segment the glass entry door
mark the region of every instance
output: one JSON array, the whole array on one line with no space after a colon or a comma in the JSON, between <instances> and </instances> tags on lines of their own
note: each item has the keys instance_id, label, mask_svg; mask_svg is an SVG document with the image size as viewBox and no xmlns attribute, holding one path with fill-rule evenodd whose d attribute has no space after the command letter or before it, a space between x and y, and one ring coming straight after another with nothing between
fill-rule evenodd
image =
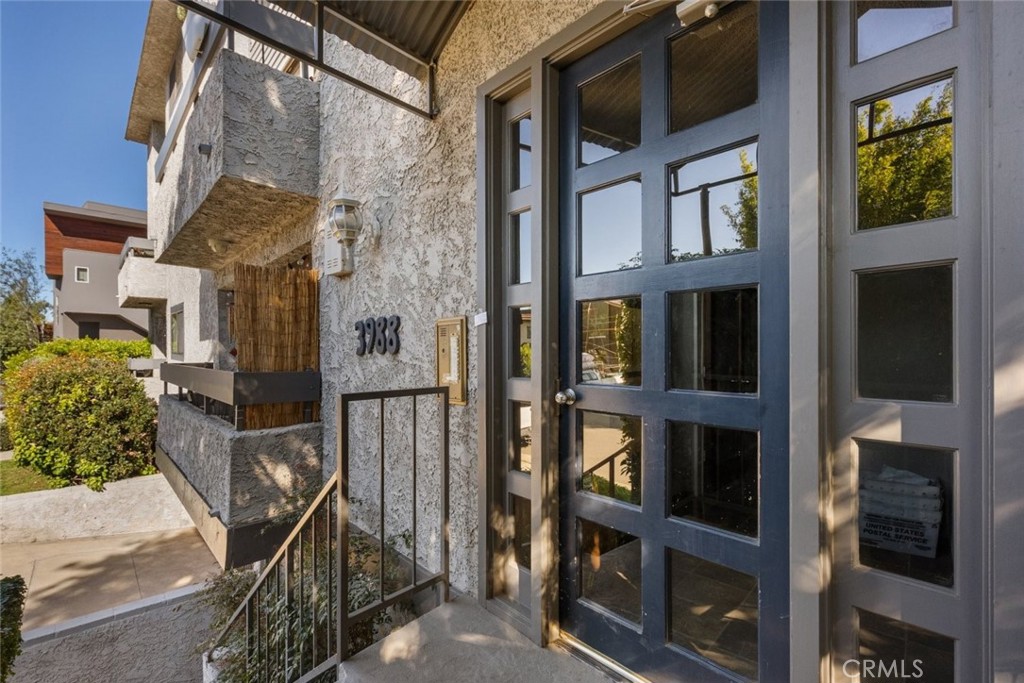
<instances>
[{"instance_id":1,"label":"glass entry door","mask_svg":"<svg viewBox=\"0 0 1024 683\"><path fill-rule=\"evenodd\" d=\"M561 406L560 612L563 631L634 671L656 681L733 680L788 680L789 635L787 397L787 7L781 3L735 2L715 17L682 30L671 8L567 68L560 76L560 359L562 380L556 400Z\"/></svg>"}]
</instances>

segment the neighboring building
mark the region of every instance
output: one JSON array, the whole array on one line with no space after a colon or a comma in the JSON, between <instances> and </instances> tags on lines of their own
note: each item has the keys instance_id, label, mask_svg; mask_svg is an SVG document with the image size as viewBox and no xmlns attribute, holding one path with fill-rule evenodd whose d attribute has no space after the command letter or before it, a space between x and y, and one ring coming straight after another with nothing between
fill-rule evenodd
<instances>
[{"instance_id":1,"label":"neighboring building","mask_svg":"<svg viewBox=\"0 0 1024 683\"><path fill-rule=\"evenodd\" d=\"M81 208L51 203L43 203L46 275L53 280L53 338L87 338L129 340L146 339L149 335L149 317L144 311L122 311L118 304L117 280L123 243L129 237L146 237L146 212L139 210L87 201Z\"/></svg>"},{"instance_id":2,"label":"neighboring building","mask_svg":"<svg viewBox=\"0 0 1024 683\"><path fill-rule=\"evenodd\" d=\"M126 136L149 147L149 231L156 263L193 269L212 284L194 290L198 338L221 343L203 359L227 371L242 340L230 307L244 306L239 267L313 266L320 270L318 359L307 374L297 360L261 400L308 402L314 373L320 404L295 425L225 434L216 410L244 414L238 387L278 381L271 377L177 368L194 405L163 397L160 419L161 466L195 517L221 520L205 537L253 544L249 526L276 516L315 460L326 480L349 453L343 520L379 536L419 529L403 510L436 503L437 490L418 498L416 465L372 456L407 451L392 430L417 429L413 402L338 418L341 394L426 387L460 373L465 402L450 407L450 574L452 583L543 646L556 640L618 672L657 681L849 681L885 665L932 682L1014 681L1024 676L1024 419L1023 289L1024 149L1024 2L641 2L540 2L231 2L223 12L186 0L177 3L221 21L206 25L193 13L183 25L170 1L153 0ZM362 229L351 245L335 210L342 196L361 202ZM437 323L454 317L470 328L465 347L445 328L443 349ZM211 433L231 456L230 472L211 467ZM246 319L277 326L278 311L269 304ZM233 443L266 438L256 459ZM234 385L214 402L208 389L218 377ZM400 347L365 343L399 330ZM326 5L323 35L310 24ZM311 63L313 78L284 53Z\"/></svg>"}]
</instances>

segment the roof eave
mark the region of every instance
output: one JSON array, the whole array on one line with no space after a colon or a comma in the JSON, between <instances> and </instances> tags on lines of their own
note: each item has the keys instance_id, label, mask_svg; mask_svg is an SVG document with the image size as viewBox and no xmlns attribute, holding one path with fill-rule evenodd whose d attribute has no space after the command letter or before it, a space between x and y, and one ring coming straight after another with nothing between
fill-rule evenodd
<instances>
[{"instance_id":1,"label":"roof eave","mask_svg":"<svg viewBox=\"0 0 1024 683\"><path fill-rule=\"evenodd\" d=\"M150 138L150 127L153 122L163 122L166 97L166 79L171 67L180 37L180 23L177 18L177 8L168 0L152 0L142 45L125 134L127 140L147 144Z\"/></svg>"}]
</instances>

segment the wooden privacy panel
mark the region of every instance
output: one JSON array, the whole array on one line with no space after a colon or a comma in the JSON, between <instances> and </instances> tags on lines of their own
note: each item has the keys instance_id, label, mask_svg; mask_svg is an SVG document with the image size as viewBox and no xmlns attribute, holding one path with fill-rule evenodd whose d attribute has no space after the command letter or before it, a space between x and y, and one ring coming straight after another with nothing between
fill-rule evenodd
<instances>
[{"instance_id":1,"label":"wooden privacy panel","mask_svg":"<svg viewBox=\"0 0 1024 683\"><path fill-rule=\"evenodd\" d=\"M235 296L231 316L236 345L238 370L251 372L319 370L319 325L318 272L311 269L276 267L263 267L235 264ZM304 405L300 403L282 403L246 407L245 429L258 429L291 425L304 422ZM312 419L319 420L319 403L312 405Z\"/></svg>"}]
</instances>

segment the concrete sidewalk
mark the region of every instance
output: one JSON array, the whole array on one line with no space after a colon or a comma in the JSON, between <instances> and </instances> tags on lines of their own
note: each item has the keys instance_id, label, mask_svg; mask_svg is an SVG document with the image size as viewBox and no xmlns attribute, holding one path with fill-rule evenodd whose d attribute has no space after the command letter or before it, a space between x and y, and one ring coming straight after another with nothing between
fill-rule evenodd
<instances>
[{"instance_id":1,"label":"concrete sidewalk","mask_svg":"<svg viewBox=\"0 0 1024 683\"><path fill-rule=\"evenodd\" d=\"M0 544L0 573L7 575L19 574L25 578L28 587L23 626L26 631L165 593L174 589L201 582L220 573L221 569L194 528L33 543Z\"/></svg>"}]
</instances>

